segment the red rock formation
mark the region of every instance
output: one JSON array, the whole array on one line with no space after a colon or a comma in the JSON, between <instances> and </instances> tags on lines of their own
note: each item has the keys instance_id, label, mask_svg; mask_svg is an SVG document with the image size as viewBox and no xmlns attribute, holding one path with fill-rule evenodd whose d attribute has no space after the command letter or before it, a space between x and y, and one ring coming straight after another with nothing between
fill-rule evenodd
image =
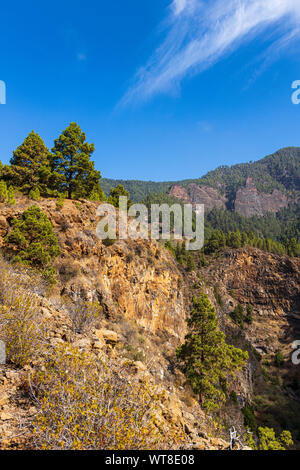
<instances>
[{"instance_id":1,"label":"red rock formation","mask_svg":"<svg viewBox=\"0 0 300 470\"><path fill-rule=\"evenodd\" d=\"M235 206L235 211L242 215L246 217L250 217L254 215L261 216L268 212L276 213L281 209L288 206L288 197L276 188L271 194L263 193L259 193L252 178L248 178L246 182L246 186L238 190L236 195Z\"/></svg>"},{"instance_id":2,"label":"red rock formation","mask_svg":"<svg viewBox=\"0 0 300 470\"><path fill-rule=\"evenodd\" d=\"M215 207L220 208L225 208L226 198L220 194L217 190L211 187L207 186L200 186L194 183L191 183L185 188L179 185L174 185L171 189L170 194L175 197L181 200L182 202L192 204L194 208L198 204L204 204L206 213L210 211Z\"/></svg>"}]
</instances>

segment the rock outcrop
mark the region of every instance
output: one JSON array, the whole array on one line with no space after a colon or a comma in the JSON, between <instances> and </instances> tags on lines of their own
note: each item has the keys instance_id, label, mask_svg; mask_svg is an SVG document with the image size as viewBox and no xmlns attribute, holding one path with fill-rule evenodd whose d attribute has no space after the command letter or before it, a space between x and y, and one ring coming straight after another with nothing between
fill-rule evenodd
<instances>
[{"instance_id":1,"label":"rock outcrop","mask_svg":"<svg viewBox=\"0 0 300 470\"><path fill-rule=\"evenodd\" d=\"M47 214L53 225L58 237L61 250L61 254L56 264L63 286L63 294L68 295L73 299L81 297L91 300L97 300L102 305L105 315L110 318L114 318L118 315L125 318L134 320L137 324L147 329L153 333L162 330L179 339L183 338L186 331L184 301L181 289L182 277L171 254L156 242L138 241L118 241L108 248L96 237L97 218L96 213L98 204L91 202L83 202L79 203L66 200L62 209L57 208L55 200L42 200L35 203ZM7 228L2 233L2 237L8 232L10 220L19 215L33 203L27 200L18 202L16 206L9 207L2 204L1 208L2 226ZM0 245L3 240L0 236Z\"/></svg>"},{"instance_id":2,"label":"rock outcrop","mask_svg":"<svg viewBox=\"0 0 300 470\"><path fill-rule=\"evenodd\" d=\"M206 185L200 186L194 183L191 183L185 188L179 185L174 185L171 189L170 194L175 197L181 200L182 202L192 204L195 210L196 204L204 204L206 213L210 211L215 207L219 208L225 208L226 200L225 196L223 196L215 189L211 187Z\"/></svg>"},{"instance_id":3,"label":"rock outcrop","mask_svg":"<svg viewBox=\"0 0 300 470\"><path fill-rule=\"evenodd\" d=\"M275 213L279 211L279 210L288 206L288 199L286 195L277 189L275 189L271 194L263 193L259 193L252 179L248 178L246 182L246 186L238 190L236 195L235 204L235 211L244 216L245 217L250 217L254 215L258 216L262 216L268 212Z\"/></svg>"},{"instance_id":4,"label":"rock outcrop","mask_svg":"<svg viewBox=\"0 0 300 470\"><path fill-rule=\"evenodd\" d=\"M241 188L237 191L233 202L235 212L239 213L245 217L250 217L255 215L260 217L268 213L275 213L288 206L290 201L286 194L275 188L271 194L259 192L258 191L252 178L248 178L245 186ZM197 204L204 204L206 213L211 211L214 208L225 209L229 202L227 198L218 191L210 186L204 185L199 186L193 182L186 187L179 185L171 186L170 194L179 199L184 203L192 204L194 209Z\"/></svg>"}]
</instances>

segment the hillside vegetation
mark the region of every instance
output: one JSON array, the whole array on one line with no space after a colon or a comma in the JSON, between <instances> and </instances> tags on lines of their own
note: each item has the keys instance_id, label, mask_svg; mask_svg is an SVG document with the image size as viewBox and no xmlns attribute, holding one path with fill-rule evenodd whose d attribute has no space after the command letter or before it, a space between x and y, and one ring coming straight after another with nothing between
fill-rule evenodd
<instances>
[{"instance_id":1,"label":"hillside vegetation","mask_svg":"<svg viewBox=\"0 0 300 470\"><path fill-rule=\"evenodd\" d=\"M299 213L296 205L285 208L277 214L248 219L225 209L213 209L207 217L205 247L194 254L187 250L185 240L163 242L135 239L101 241L96 235L97 209L103 200L119 208L119 196L128 196L128 206L132 205L127 185L115 184L105 195L100 184L101 175L91 158L95 149L76 123L71 123L54 142L50 151L39 135L33 131L15 151L9 165L0 166L0 338L5 344L7 363L0 366L0 448L85 450L90 449L228 449L228 432L233 423L242 431L251 430L248 444L253 448L283 450L299 443L299 412L295 398L299 390L299 380L288 364L291 332L297 332L294 320L299 314ZM298 155L296 151L269 157L260 162L261 170L248 164L255 180L266 170L265 190L274 187L271 183L290 193L298 190L297 169ZM226 192L235 191L247 176L246 165L218 169L201 180ZM170 183L162 183L159 192L152 193L152 183L148 183L149 194L143 193L143 200L148 207L153 203L173 204L179 200L165 191ZM262 345L268 324L272 322L272 336L267 332L271 344ZM284 405L278 418L279 403Z\"/></svg>"},{"instance_id":2,"label":"hillside vegetation","mask_svg":"<svg viewBox=\"0 0 300 470\"><path fill-rule=\"evenodd\" d=\"M204 176L199 178L194 178L172 182L158 182L131 180L116 180L103 178L102 183L102 188L107 195L112 187L121 184L130 192L132 198L135 202L140 201L147 197L151 193L168 193L170 189L175 183L185 187L190 183L194 183L201 186L206 185L212 187L229 196L233 194L244 185L248 177L253 179L259 191L270 193L274 189L289 190L287 191L300 190L300 148L293 147L283 149L256 162L252 162L230 166L222 166L208 173Z\"/></svg>"}]
</instances>

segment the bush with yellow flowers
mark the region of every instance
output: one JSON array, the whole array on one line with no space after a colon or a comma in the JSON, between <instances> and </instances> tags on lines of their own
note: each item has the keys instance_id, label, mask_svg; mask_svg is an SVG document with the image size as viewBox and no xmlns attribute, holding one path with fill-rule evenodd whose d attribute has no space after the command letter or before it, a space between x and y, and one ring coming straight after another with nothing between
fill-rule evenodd
<instances>
[{"instance_id":1,"label":"bush with yellow flowers","mask_svg":"<svg viewBox=\"0 0 300 470\"><path fill-rule=\"evenodd\" d=\"M95 360L88 355L71 346L59 346L48 358L42 371L35 374L30 380L30 386L39 411L32 422L34 446L38 449L56 450L60 449L69 450L91 450L95 449L116 450L130 450L174 448L179 445L182 437L180 432L169 424L167 432L160 415L159 406L162 393L145 381L135 382L130 375L129 362L122 365L111 362L108 358Z\"/></svg>"},{"instance_id":2,"label":"bush with yellow flowers","mask_svg":"<svg viewBox=\"0 0 300 470\"><path fill-rule=\"evenodd\" d=\"M8 361L18 366L22 367L31 362L38 357L44 348L45 336L45 326L38 314L38 297L32 293L23 288L16 272L13 272L7 264L1 260L0 267L0 339L6 343L6 353Z\"/></svg>"},{"instance_id":3,"label":"bush with yellow flowers","mask_svg":"<svg viewBox=\"0 0 300 470\"><path fill-rule=\"evenodd\" d=\"M88 331L94 325L95 321L99 319L102 311L101 307L98 302L91 302L79 299L77 301L67 305L67 308L71 322L72 331L75 333L84 333Z\"/></svg>"}]
</instances>

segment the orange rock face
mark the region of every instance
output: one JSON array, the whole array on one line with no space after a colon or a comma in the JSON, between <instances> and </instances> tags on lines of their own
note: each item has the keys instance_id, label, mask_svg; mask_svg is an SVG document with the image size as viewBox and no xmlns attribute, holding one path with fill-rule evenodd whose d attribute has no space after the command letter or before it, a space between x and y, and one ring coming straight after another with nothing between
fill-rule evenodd
<instances>
[{"instance_id":1,"label":"orange rock face","mask_svg":"<svg viewBox=\"0 0 300 470\"><path fill-rule=\"evenodd\" d=\"M117 241L110 247L105 247L96 235L97 218L96 213L98 203L85 201L78 203L66 199L63 209L58 209L54 200L41 200L36 203L49 217L59 240L61 255L56 261L56 266L64 286L63 293L75 298L81 296L87 299L99 301L106 316L112 318L121 315L125 318L133 319L137 324L155 333L160 329L171 335L182 339L186 332L184 302L180 287L182 283L182 277L171 254L167 250L163 250L157 242L125 240ZM9 229L9 221L14 217L18 216L33 203L28 201L17 202L15 206L2 205L1 212L2 222L1 226L6 227L2 234L4 237Z\"/></svg>"},{"instance_id":2,"label":"orange rock face","mask_svg":"<svg viewBox=\"0 0 300 470\"><path fill-rule=\"evenodd\" d=\"M181 200L182 202L192 204L194 209L197 204L204 204L206 213L215 207L220 208L225 208L226 198L220 194L217 190L211 187L207 186L199 186L195 183L191 183L185 188L179 185L174 185L171 189L170 194L175 197Z\"/></svg>"},{"instance_id":3,"label":"orange rock face","mask_svg":"<svg viewBox=\"0 0 300 470\"><path fill-rule=\"evenodd\" d=\"M259 193L252 179L248 177L245 187L238 190L236 195L235 206L235 211L246 217L249 217L254 215L261 216L268 212L276 213L281 209L288 206L288 197L276 188L271 194L263 193Z\"/></svg>"}]
</instances>

